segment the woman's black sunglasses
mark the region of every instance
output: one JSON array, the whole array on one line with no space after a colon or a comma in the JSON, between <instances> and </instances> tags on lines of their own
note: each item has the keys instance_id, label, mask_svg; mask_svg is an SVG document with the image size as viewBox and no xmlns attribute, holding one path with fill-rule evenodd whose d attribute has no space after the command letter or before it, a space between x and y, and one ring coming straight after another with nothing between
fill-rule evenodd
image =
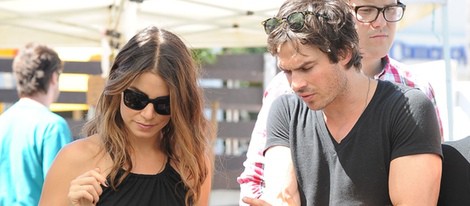
<instances>
[{"instance_id":1,"label":"woman's black sunglasses","mask_svg":"<svg viewBox=\"0 0 470 206\"><path fill-rule=\"evenodd\" d=\"M149 99L147 95L143 93L135 91L129 89L125 89L123 93L123 100L125 105L129 108L135 110L141 110L145 108L149 103L152 103L154 107L155 112L156 112L161 115L170 115L170 97L168 96L164 96L158 97L154 99Z\"/></svg>"}]
</instances>

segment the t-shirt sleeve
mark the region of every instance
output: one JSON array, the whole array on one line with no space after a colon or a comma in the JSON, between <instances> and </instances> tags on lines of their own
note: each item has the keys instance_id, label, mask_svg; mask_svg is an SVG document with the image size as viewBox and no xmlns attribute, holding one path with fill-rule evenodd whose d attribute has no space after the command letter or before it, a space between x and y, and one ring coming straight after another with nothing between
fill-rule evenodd
<instances>
[{"instance_id":1,"label":"t-shirt sleeve","mask_svg":"<svg viewBox=\"0 0 470 206\"><path fill-rule=\"evenodd\" d=\"M263 154L269 148L275 146L283 146L290 147L289 141L290 137L289 136L290 132L289 131L292 113L290 111L290 104L295 94L287 94L281 96L274 100L271 108L269 112L267 123L267 139L265 148Z\"/></svg>"},{"instance_id":2,"label":"t-shirt sleeve","mask_svg":"<svg viewBox=\"0 0 470 206\"><path fill-rule=\"evenodd\" d=\"M46 175L54 160L57 154L61 148L72 141L71 132L65 120L59 118L59 121L53 123L48 126L48 131L46 132L47 136L44 139L43 146L42 151L43 149L43 174Z\"/></svg>"},{"instance_id":3,"label":"t-shirt sleeve","mask_svg":"<svg viewBox=\"0 0 470 206\"><path fill-rule=\"evenodd\" d=\"M404 100L402 104L397 104L396 109L398 110L392 131L395 132L393 142L392 159L407 155L422 154L426 153L437 154L442 157L441 140L440 132L436 114L433 104L423 93L416 89L409 89L404 92Z\"/></svg>"}]
</instances>

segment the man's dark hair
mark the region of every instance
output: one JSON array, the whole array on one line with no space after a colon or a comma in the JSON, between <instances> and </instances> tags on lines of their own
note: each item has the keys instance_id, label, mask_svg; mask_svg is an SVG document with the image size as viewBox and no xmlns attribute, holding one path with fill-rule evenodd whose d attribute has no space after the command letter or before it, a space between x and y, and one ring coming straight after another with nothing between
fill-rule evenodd
<instances>
[{"instance_id":1,"label":"man's dark hair","mask_svg":"<svg viewBox=\"0 0 470 206\"><path fill-rule=\"evenodd\" d=\"M355 27L353 12L348 3L342 0L287 0L281 7L276 17L280 19L285 18L294 12L303 12L308 11L312 14L305 16L304 26L299 30L294 31L290 29L288 24L284 22L270 33L268 39L268 49L273 55L277 55L277 50L279 46L288 41L318 47L322 52L326 53L331 63L337 63L340 59L345 57L349 52L351 55L351 59L346 66L349 68L353 65L357 69L361 69L361 57L358 44L359 40Z\"/></svg>"}]
</instances>

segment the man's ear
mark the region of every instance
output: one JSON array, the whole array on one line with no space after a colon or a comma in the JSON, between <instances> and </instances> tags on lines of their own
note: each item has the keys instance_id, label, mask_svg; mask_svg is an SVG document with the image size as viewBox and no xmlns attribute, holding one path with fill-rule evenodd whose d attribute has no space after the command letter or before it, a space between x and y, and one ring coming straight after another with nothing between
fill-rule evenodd
<instances>
[{"instance_id":1,"label":"man's ear","mask_svg":"<svg viewBox=\"0 0 470 206\"><path fill-rule=\"evenodd\" d=\"M53 72L52 77L50 80L50 83L53 85L59 84L59 73L57 72Z\"/></svg>"},{"instance_id":2,"label":"man's ear","mask_svg":"<svg viewBox=\"0 0 470 206\"><path fill-rule=\"evenodd\" d=\"M342 51L341 51L339 55L339 63L344 66L346 66L348 64L352 57L352 53L350 49L346 49Z\"/></svg>"}]
</instances>

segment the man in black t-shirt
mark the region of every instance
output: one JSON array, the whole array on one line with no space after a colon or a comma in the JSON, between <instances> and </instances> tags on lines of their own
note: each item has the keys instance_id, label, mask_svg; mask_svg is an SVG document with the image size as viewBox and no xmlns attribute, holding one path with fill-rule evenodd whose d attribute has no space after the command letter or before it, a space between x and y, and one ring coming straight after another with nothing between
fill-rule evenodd
<instances>
[{"instance_id":1,"label":"man in black t-shirt","mask_svg":"<svg viewBox=\"0 0 470 206\"><path fill-rule=\"evenodd\" d=\"M263 24L268 35L268 50L277 57L279 67L285 74L294 93L282 96L274 101L268 117L264 175L266 187L260 199L243 198L244 203L252 205L437 205L442 165L441 139L436 113L430 100L419 90L379 80L371 79L361 72L361 58L353 16L350 6L344 1L327 0L323 1L285 1L276 17L267 19ZM393 7L377 8L378 21L395 18ZM365 10L361 15L368 15Z\"/></svg>"}]
</instances>

